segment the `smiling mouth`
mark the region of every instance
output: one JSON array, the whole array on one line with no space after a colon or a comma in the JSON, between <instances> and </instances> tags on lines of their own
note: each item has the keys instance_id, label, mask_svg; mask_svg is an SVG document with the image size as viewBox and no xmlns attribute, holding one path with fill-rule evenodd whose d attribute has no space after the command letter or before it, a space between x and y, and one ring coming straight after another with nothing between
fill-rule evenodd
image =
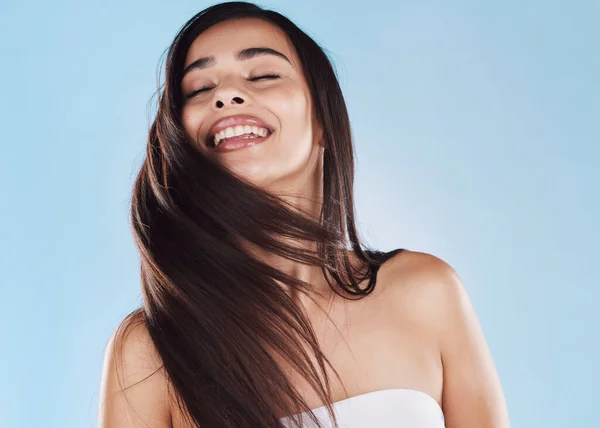
<instances>
[{"instance_id":1,"label":"smiling mouth","mask_svg":"<svg viewBox=\"0 0 600 428\"><path fill-rule=\"evenodd\" d=\"M239 145L239 143L261 142L269 138L273 134L274 130L263 128L267 131L265 135L261 135L251 131L243 134L227 137L220 138L218 144L215 143L215 136L208 136L206 142L207 146L214 149L221 147L225 148L226 146ZM245 146L246 144L242 144Z\"/></svg>"}]
</instances>

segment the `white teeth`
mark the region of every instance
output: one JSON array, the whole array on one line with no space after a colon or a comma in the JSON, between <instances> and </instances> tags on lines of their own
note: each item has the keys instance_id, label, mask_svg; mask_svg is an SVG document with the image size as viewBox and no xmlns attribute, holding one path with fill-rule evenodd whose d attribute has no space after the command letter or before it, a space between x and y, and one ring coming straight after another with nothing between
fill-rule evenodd
<instances>
[{"instance_id":1,"label":"white teeth","mask_svg":"<svg viewBox=\"0 0 600 428\"><path fill-rule=\"evenodd\" d=\"M230 138L236 136L252 133L256 136L263 137L268 135L269 131L265 128L247 125L242 126L238 124L237 126L229 127L224 129L217 133L214 137L214 141L215 147L219 145L221 141L225 138ZM250 138L256 138L254 137L247 137Z\"/></svg>"}]
</instances>

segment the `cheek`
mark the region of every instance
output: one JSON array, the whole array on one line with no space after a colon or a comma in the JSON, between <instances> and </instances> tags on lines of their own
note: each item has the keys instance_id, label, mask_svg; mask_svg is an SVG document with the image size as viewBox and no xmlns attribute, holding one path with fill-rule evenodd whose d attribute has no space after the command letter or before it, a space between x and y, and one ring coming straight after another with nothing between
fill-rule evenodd
<instances>
[{"instance_id":1,"label":"cheek","mask_svg":"<svg viewBox=\"0 0 600 428\"><path fill-rule=\"evenodd\" d=\"M279 118L281 127L283 132L310 131L310 112L308 94L300 88L293 87L286 90L280 90L274 92L269 102L269 109Z\"/></svg>"},{"instance_id":2,"label":"cheek","mask_svg":"<svg viewBox=\"0 0 600 428\"><path fill-rule=\"evenodd\" d=\"M197 137L198 130L200 125L200 119L201 115L192 108L184 108L181 113L181 117L182 123L186 132L192 140L196 141Z\"/></svg>"}]
</instances>

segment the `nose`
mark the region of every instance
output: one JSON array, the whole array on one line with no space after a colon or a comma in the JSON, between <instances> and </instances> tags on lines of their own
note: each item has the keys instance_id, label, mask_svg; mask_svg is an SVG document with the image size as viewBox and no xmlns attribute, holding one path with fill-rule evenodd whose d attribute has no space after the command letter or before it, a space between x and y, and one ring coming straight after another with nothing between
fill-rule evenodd
<instances>
[{"instance_id":1,"label":"nose","mask_svg":"<svg viewBox=\"0 0 600 428\"><path fill-rule=\"evenodd\" d=\"M240 77L230 76L225 76L219 84L218 84L213 93L213 109L220 110L227 107L231 108L235 105L248 104L249 100L243 86L243 82L238 80Z\"/></svg>"},{"instance_id":2,"label":"nose","mask_svg":"<svg viewBox=\"0 0 600 428\"><path fill-rule=\"evenodd\" d=\"M244 103L244 99L242 97L238 96L234 96L229 100L229 104L242 104ZM216 107L219 109L223 108L225 104L221 99L217 99L216 103Z\"/></svg>"}]
</instances>

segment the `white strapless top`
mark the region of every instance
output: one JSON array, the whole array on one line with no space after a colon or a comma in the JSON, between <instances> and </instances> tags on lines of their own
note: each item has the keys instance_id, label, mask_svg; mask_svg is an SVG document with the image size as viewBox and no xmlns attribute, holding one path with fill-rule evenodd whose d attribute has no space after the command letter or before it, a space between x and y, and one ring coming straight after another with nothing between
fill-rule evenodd
<instances>
[{"instance_id":1,"label":"white strapless top","mask_svg":"<svg viewBox=\"0 0 600 428\"><path fill-rule=\"evenodd\" d=\"M424 392L408 389L386 389L363 394L333 403L333 409L337 417L339 428L445 428L443 412L436 400ZM316 424L309 418L309 414L305 412L285 417L280 419L286 428L292 428L296 426L293 422L293 418L297 418L303 414L303 428L317 428ZM312 410L323 426L329 428L333 427L333 422L329 416L325 405Z\"/></svg>"}]
</instances>

